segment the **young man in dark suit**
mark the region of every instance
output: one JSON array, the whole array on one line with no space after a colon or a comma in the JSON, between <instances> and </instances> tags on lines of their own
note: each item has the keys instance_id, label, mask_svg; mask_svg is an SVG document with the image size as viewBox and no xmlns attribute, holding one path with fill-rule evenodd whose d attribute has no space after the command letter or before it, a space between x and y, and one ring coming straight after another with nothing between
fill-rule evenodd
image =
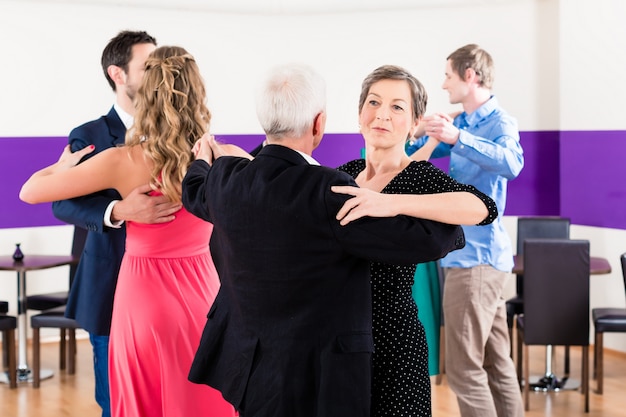
<instances>
[{"instance_id":1,"label":"young man in dark suit","mask_svg":"<svg viewBox=\"0 0 626 417\"><path fill-rule=\"evenodd\" d=\"M145 223L158 223L172 220L174 213L181 205L168 202L165 197L148 197L145 193L151 190L148 184L137 189L123 201L115 190L108 190L87 196L53 203L53 214L61 220L87 230L88 234L70 293L66 311L67 316L76 320L89 334L94 356L95 390L96 401L102 407L102 417L110 416L108 372L108 345L114 293L119 269L125 246L125 228L122 222L129 220ZM134 112L133 100L143 76L145 60L156 47L156 40L145 32L123 31L109 41L103 52L101 62L104 73L116 96L116 101L108 114L73 129L69 136L69 143L74 152L91 145L95 145L95 151L87 156L90 157L108 148L124 144L126 130L132 125Z\"/></svg>"},{"instance_id":2,"label":"young man in dark suit","mask_svg":"<svg viewBox=\"0 0 626 417\"><path fill-rule=\"evenodd\" d=\"M325 84L322 78L308 67L288 66L277 69L265 85L256 110L267 137L267 143L253 159L230 157L214 158L210 139L204 138L195 147L197 159L190 167L183 183L183 205L192 213L215 224L210 247L223 285L208 315L208 321L190 373L190 380L215 387L234 405L242 417L369 416L370 406L372 337L370 261L406 264L435 260L464 245L464 238L460 227L403 216L388 218L365 218L342 226L335 217L349 196L331 192L333 185L356 185L351 177L334 169L319 166L310 155L322 139L325 126Z\"/></svg>"}]
</instances>

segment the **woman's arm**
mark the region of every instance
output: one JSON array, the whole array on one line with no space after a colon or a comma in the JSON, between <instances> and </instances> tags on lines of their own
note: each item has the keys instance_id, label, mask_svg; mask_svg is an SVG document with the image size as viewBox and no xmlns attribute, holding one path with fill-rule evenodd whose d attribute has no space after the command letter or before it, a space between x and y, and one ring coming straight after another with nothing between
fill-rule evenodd
<instances>
[{"instance_id":1,"label":"woman's arm","mask_svg":"<svg viewBox=\"0 0 626 417\"><path fill-rule=\"evenodd\" d=\"M398 215L406 215L419 218L437 221L444 223L462 225L475 225L484 220L490 213L484 202L475 195L469 192L449 192L434 194L383 194L368 189L349 186L334 186L330 189L334 192L355 196L346 202L337 214L336 218L344 225L365 216L376 217L392 217Z\"/></svg>"},{"instance_id":2,"label":"woman's arm","mask_svg":"<svg viewBox=\"0 0 626 417\"><path fill-rule=\"evenodd\" d=\"M94 192L115 187L116 179L120 175L116 155L121 150L117 148L108 149L79 164L77 163L87 154L93 152L94 146L89 146L79 151L72 153L68 144L57 162L34 173L21 188L19 197L22 201L32 204L62 200L90 194Z\"/></svg>"},{"instance_id":3,"label":"woman's arm","mask_svg":"<svg viewBox=\"0 0 626 417\"><path fill-rule=\"evenodd\" d=\"M415 152L409 156L412 160L419 161L425 160L425 161L429 160L433 152L440 142L433 137L428 137L428 138L425 144Z\"/></svg>"},{"instance_id":4,"label":"woman's arm","mask_svg":"<svg viewBox=\"0 0 626 417\"><path fill-rule=\"evenodd\" d=\"M243 157L251 160L253 157L240 147L232 144L226 144L218 142L213 135L207 132L196 142L192 150L196 159L202 159L210 165L212 164L214 160L222 156L230 156Z\"/></svg>"}]
</instances>

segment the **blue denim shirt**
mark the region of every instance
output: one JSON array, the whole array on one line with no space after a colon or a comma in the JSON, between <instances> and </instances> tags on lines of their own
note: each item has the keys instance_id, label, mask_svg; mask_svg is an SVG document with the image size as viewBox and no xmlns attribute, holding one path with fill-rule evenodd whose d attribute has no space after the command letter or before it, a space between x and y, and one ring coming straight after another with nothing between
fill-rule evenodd
<instances>
[{"instance_id":1,"label":"blue denim shirt","mask_svg":"<svg viewBox=\"0 0 626 417\"><path fill-rule=\"evenodd\" d=\"M498 104L496 99L493 95L488 101L471 114L461 113L454 119L453 124L460 129L459 141L453 146L441 142L432 153L433 158L450 156L450 176L462 183L469 184L491 197L496 203L499 215L493 223L483 226L463 226L466 239L466 248L449 253L441 262L442 266L468 268L484 264L488 264L501 271L510 272L513 265L513 256L511 242L502 223L502 216L505 211L507 187L508 181L517 177L524 165L523 151L521 146L516 119L507 114ZM424 136L407 145L407 154L411 155L425 143L428 138Z\"/></svg>"}]
</instances>

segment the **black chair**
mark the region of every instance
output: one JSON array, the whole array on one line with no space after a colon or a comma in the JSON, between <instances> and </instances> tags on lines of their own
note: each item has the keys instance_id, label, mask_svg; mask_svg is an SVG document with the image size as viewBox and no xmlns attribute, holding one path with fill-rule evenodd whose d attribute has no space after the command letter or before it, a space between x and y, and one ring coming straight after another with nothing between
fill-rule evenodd
<instances>
[{"instance_id":1,"label":"black chair","mask_svg":"<svg viewBox=\"0 0 626 417\"><path fill-rule=\"evenodd\" d=\"M76 348L75 329L80 327L75 321L64 317L65 308L76 271L78 265L71 265L69 273L69 285L67 291L26 296L27 310L38 310L42 312L31 317L31 326L33 330L33 386L37 389L40 385L40 328L60 328L60 336L59 369L64 370L68 362L68 373L72 375L75 371L75 356ZM87 230L75 226L71 252L74 257L81 257L87 235Z\"/></svg>"},{"instance_id":2,"label":"black chair","mask_svg":"<svg viewBox=\"0 0 626 417\"><path fill-rule=\"evenodd\" d=\"M26 297L26 305L28 310L37 310L42 313L31 317L31 326L33 330L33 376L33 386L38 389L41 379L41 373L39 361L40 352L39 329L43 327L58 327L60 331L59 358L59 369L65 369L68 356L69 356L69 364L68 373L73 374L75 366L76 338L75 329L79 327L74 320L65 318L65 307L78 265L70 265L69 284L67 291L30 295ZM82 254L87 236L87 230L74 226L74 235L72 241L72 255L78 258ZM69 333L69 340L66 339Z\"/></svg>"},{"instance_id":3,"label":"black chair","mask_svg":"<svg viewBox=\"0 0 626 417\"><path fill-rule=\"evenodd\" d=\"M33 364L32 368L33 380L33 388L40 388L41 375L40 328L60 328L60 362L59 367L62 371L67 368L67 372L71 375L75 373L76 353L76 340L75 329L81 328L76 321L64 316L65 310L65 306L61 306L30 317L33 334L32 344L33 348Z\"/></svg>"},{"instance_id":4,"label":"black chair","mask_svg":"<svg viewBox=\"0 0 626 417\"><path fill-rule=\"evenodd\" d=\"M607 332L617 332L622 333L626 332L626 308L594 308L592 311L592 318L594 325L595 340L594 347L594 365L593 376L597 383L597 393L602 395L603 391L603 334ZM624 286L626 292L626 252L620 256Z\"/></svg>"},{"instance_id":5,"label":"black chair","mask_svg":"<svg viewBox=\"0 0 626 417\"><path fill-rule=\"evenodd\" d=\"M1 351L3 352L2 359L3 369L6 369L8 361L8 354L7 350L8 348L7 341L3 337L2 346L3 350ZM9 309L9 305L7 301L1 301L0 299L0 316L5 315L8 313Z\"/></svg>"},{"instance_id":6,"label":"black chair","mask_svg":"<svg viewBox=\"0 0 626 417\"><path fill-rule=\"evenodd\" d=\"M582 373L581 388L584 395L584 411L589 412L589 332L590 328L589 311L589 261L589 240L549 239L527 239L524 243L524 313L517 318L518 332L518 343L524 344L524 395L525 409L529 410L529 394L531 385L529 381L529 345L582 346Z\"/></svg>"},{"instance_id":7,"label":"black chair","mask_svg":"<svg viewBox=\"0 0 626 417\"><path fill-rule=\"evenodd\" d=\"M8 302L4 301L0 301L0 331L2 334L3 364L2 371L7 373L10 388L17 388L17 365L15 339L15 333L17 326L17 321L16 317L7 315L8 311Z\"/></svg>"},{"instance_id":8,"label":"black chair","mask_svg":"<svg viewBox=\"0 0 626 417\"><path fill-rule=\"evenodd\" d=\"M519 217L517 223L517 255L523 255L524 251L524 240L531 238L546 238L569 239L570 233L570 219L561 217L549 216L542 216L538 217ZM516 275L516 296L510 299L506 302L507 316L507 320L510 330L514 322L515 316L523 313L523 298L524 292L522 275Z\"/></svg>"},{"instance_id":9,"label":"black chair","mask_svg":"<svg viewBox=\"0 0 626 417\"><path fill-rule=\"evenodd\" d=\"M71 265L70 268L68 290L64 291L40 294L30 295L26 297L27 310L43 311L66 305L68 300L69 293L69 289L73 283L73 279L76 273L77 265ZM76 257L80 257L83 250L87 234L86 230L75 226L74 230L71 254Z\"/></svg>"},{"instance_id":10,"label":"black chair","mask_svg":"<svg viewBox=\"0 0 626 417\"><path fill-rule=\"evenodd\" d=\"M556 216L539 216L537 217L519 217L517 223L517 255L523 255L524 251L524 240L531 238L548 238L569 239L570 233L570 219ZM523 313L524 309L523 297L524 293L523 280L523 275L518 274L516 277L516 296L506 301L507 321L508 326L511 350L511 356L513 351L513 325L515 321L515 317ZM521 359L520 344L517 344L518 348L517 353L517 360L518 378L521 382ZM569 351L566 347L566 361L565 359L566 372L569 372Z\"/></svg>"}]
</instances>

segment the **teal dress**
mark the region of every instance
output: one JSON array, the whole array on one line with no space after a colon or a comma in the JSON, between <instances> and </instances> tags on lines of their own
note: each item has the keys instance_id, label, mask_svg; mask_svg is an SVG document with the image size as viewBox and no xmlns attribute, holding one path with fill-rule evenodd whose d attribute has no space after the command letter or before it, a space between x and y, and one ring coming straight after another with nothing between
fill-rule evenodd
<instances>
[{"instance_id":1,"label":"teal dress","mask_svg":"<svg viewBox=\"0 0 626 417\"><path fill-rule=\"evenodd\" d=\"M439 374L442 371L439 369L440 359L439 355L440 347L441 305L441 291L436 262L427 262L429 263L418 264L414 276L414 284L412 288L412 294L418 308L418 316L423 325L425 331L428 348L428 368L430 376Z\"/></svg>"}]
</instances>

